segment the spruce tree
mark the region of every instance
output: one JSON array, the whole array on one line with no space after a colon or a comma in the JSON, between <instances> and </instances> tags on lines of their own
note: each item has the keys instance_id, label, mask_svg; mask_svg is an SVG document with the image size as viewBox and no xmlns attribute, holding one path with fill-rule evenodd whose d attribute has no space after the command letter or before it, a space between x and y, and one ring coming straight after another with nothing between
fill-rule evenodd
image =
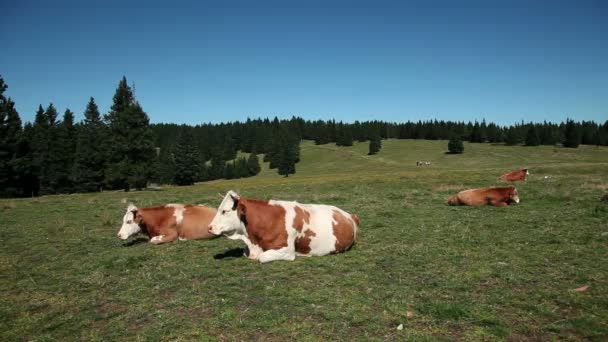
<instances>
[{"instance_id":1,"label":"spruce tree","mask_svg":"<svg viewBox=\"0 0 608 342\"><path fill-rule=\"evenodd\" d=\"M288 143L281 151L281 157L278 166L278 173L283 176L287 177L291 174L295 174L296 172L295 166L296 160L296 154L295 150L296 146L293 144Z\"/></svg>"},{"instance_id":2,"label":"spruce tree","mask_svg":"<svg viewBox=\"0 0 608 342\"><path fill-rule=\"evenodd\" d=\"M450 154L460 154L464 152L464 147L462 139L459 135L455 134L452 134L452 136L449 141L448 146L448 150Z\"/></svg>"},{"instance_id":3,"label":"spruce tree","mask_svg":"<svg viewBox=\"0 0 608 342\"><path fill-rule=\"evenodd\" d=\"M538 146L540 143L538 134L535 125L531 123L529 126L525 139L525 145L528 146Z\"/></svg>"},{"instance_id":4,"label":"spruce tree","mask_svg":"<svg viewBox=\"0 0 608 342\"><path fill-rule=\"evenodd\" d=\"M128 86L125 76L119 83L114 97L114 101L110 112L106 115L109 137L108 162L105 174L105 183L111 188L128 190L132 188L140 189L145 187L152 174L150 167L155 159L155 155L152 132L149 126L149 118L135 98L132 89Z\"/></svg>"},{"instance_id":5,"label":"spruce tree","mask_svg":"<svg viewBox=\"0 0 608 342\"><path fill-rule=\"evenodd\" d=\"M8 87L4 82L3 78L0 76L0 197L8 197L23 196L23 190L18 183L19 175L19 170L16 169L19 157L17 154L22 136L22 131L21 120L12 100L4 96L4 93Z\"/></svg>"},{"instance_id":6,"label":"spruce tree","mask_svg":"<svg viewBox=\"0 0 608 342\"><path fill-rule=\"evenodd\" d=\"M200 162L198 158L199 154L196 146L194 142L194 136L190 130L185 130L178 140L174 154L175 166L174 183L178 185L193 185L198 176L198 173L200 169Z\"/></svg>"},{"instance_id":7,"label":"spruce tree","mask_svg":"<svg viewBox=\"0 0 608 342\"><path fill-rule=\"evenodd\" d=\"M240 157L236 159L234 163L235 167L235 178L243 178L248 177L251 175L249 171L247 158L243 157Z\"/></svg>"},{"instance_id":8,"label":"spruce tree","mask_svg":"<svg viewBox=\"0 0 608 342\"><path fill-rule=\"evenodd\" d=\"M505 139L505 144L508 145L516 145L520 143L520 138L517 129L511 126L507 131L507 133Z\"/></svg>"},{"instance_id":9,"label":"spruce tree","mask_svg":"<svg viewBox=\"0 0 608 342\"><path fill-rule=\"evenodd\" d=\"M53 153L57 155L57 167L56 192L61 193L68 193L73 192L72 173L75 159L76 141L76 129L74 125L74 115L68 108L64 113L63 119L59 124L57 130L57 138L52 147Z\"/></svg>"},{"instance_id":10,"label":"spruce tree","mask_svg":"<svg viewBox=\"0 0 608 342\"><path fill-rule=\"evenodd\" d=\"M370 138L368 155L373 155L379 152L381 148L381 140L379 135L377 134L375 134Z\"/></svg>"},{"instance_id":11,"label":"spruce tree","mask_svg":"<svg viewBox=\"0 0 608 342\"><path fill-rule=\"evenodd\" d=\"M73 167L72 172L72 181L74 185L74 190L78 192L92 192L101 190L103 184L105 164L107 156L105 137L106 136L107 128L103 122L97 106L93 97L91 97L86 107L84 114L84 119L77 131L77 141Z\"/></svg>"},{"instance_id":12,"label":"spruce tree","mask_svg":"<svg viewBox=\"0 0 608 342\"><path fill-rule=\"evenodd\" d=\"M56 120L58 115L57 111L52 103L42 113L40 112L41 106L37 114L34 129L34 141L35 163L38 168L39 175L40 191L41 194L52 194L57 192L57 180L64 171L61 168L60 162L61 156L57 147L58 129Z\"/></svg>"},{"instance_id":13,"label":"spruce tree","mask_svg":"<svg viewBox=\"0 0 608 342\"><path fill-rule=\"evenodd\" d=\"M249 156L247 160L247 162L248 172L250 176L257 175L261 170L261 169L258 156L254 153L256 152L254 150Z\"/></svg>"},{"instance_id":14,"label":"spruce tree","mask_svg":"<svg viewBox=\"0 0 608 342\"><path fill-rule=\"evenodd\" d=\"M567 119L567 121L564 130L564 135L563 146L570 148L577 148L580 143L581 137L578 128L573 120Z\"/></svg>"}]
</instances>

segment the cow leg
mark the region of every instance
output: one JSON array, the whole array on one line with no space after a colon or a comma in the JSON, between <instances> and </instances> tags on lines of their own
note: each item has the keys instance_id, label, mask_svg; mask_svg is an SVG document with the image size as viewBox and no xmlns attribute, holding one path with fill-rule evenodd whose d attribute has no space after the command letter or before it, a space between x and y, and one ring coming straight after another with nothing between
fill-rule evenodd
<instances>
[{"instance_id":1,"label":"cow leg","mask_svg":"<svg viewBox=\"0 0 608 342\"><path fill-rule=\"evenodd\" d=\"M248 250L248 255L244 255L253 260L257 260L258 259L260 254L263 252L261 248L250 241L249 238L243 235L239 234L232 234L234 235L226 236L230 239L235 240L239 240L243 241L246 245Z\"/></svg>"},{"instance_id":2,"label":"cow leg","mask_svg":"<svg viewBox=\"0 0 608 342\"><path fill-rule=\"evenodd\" d=\"M284 260L291 261L295 260L296 254L294 248L284 247L277 250L267 250L260 254L259 259L260 263L264 263L277 260Z\"/></svg>"},{"instance_id":3,"label":"cow leg","mask_svg":"<svg viewBox=\"0 0 608 342\"><path fill-rule=\"evenodd\" d=\"M166 231L161 231L161 234L156 236L152 237L149 242L153 244L159 244L171 242L175 241L177 239L178 235L176 230L164 230Z\"/></svg>"},{"instance_id":4,"label":"cow leg","mask_svg":"<svg viewBox=\"0 0 608 342\"><path fill-rule=\"evenodd\" d=\"M509 205L505 202L499 201L493 201L492 200L491 205L498 207L504 207Z\"/></svg>"}]
</instances>

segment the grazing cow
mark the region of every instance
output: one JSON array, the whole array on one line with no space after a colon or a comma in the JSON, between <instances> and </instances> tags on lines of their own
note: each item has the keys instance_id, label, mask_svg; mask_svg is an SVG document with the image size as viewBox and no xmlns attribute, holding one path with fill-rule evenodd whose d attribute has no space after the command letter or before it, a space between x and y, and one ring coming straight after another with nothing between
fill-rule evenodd
<instances>
[{"instance_id":1,"label":"grazing cow","mask_svg":"<svg viewBox=\"0 0 608 342\"><path fill-rule=\"evenodd\" d=\"M140 232L146 234L150 239L149 243L158 244L175 241L176 239L185 240L205 239L214 237L214 235L209 233L208 226L216 213L216 209L200 205L168 204L164 206L142 208L138 208L130 203L123 218L123 224L117 235L119 239L124 240Z\"/></svg>"},{"instance_id":2,"label":"grazing cow","mask_svg":"<svg viewBox=\"0 0 608 342\"><path fill-rule=\"evenodd\" d=\"M523 168L525 169L522 169L506 173L499 178L499 180L506 181L519 181L523 180L526 181L529 174L529 172L527 168Z\"/></svg>"},{"instance_id":3,"label":"grazing cow","mask_svg":"<svg viewBox=\"0 0 608 342\"><path fill-rule=\"evenodd\" d=\"M216 235L225 235L231 239L239 239L246 243L249 250L249 258L258 260L262 263L278 260L294 260L296 255L309 256L321 256L346 251L351 247L357 238L359 227L359 219L356 215L352 215L334 206L324 205L302 204L294 202L269 200L270 201L241 198L235 191L229 191L225 196L218 209L216 215L209 226L209 232Z\"/></svg>"},{"instance_id":4,"label":"grazing cow","mask_svg":"<svg viewBox=\"0 0 608 342\"><path fill-rule=\"evenodd\" d=\"M489 187L485 188L464 190L449 198L447 203L450 205L463 205L474 206L489 205L503 207L513 203L518 203L520 201L517 190L514 186L509 186L505 187Z\"/></svg>"},{"instance_id":5,"label":"grazing cow","mask_svg":"<svg viewBox=\"0 0 608 342\"><path fill-rule=\"evenodd\" d=\"M417 161L416 164L416 166L431 166L431 162L429 161Z\"/></svg>"}]
</instances>

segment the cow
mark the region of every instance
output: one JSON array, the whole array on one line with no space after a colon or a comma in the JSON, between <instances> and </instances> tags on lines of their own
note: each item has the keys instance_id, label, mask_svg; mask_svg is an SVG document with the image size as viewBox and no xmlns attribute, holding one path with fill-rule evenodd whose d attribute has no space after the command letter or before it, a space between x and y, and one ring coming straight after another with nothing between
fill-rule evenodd
<instances>
[{"instance_id":1,"label":"cow","mask_svg":"<svg viewBox=\"0 0 608 342\"><path fill-rule=\"evenodd\" d=\"M490 205L500 207L508 206L512 203L519 203L520 201L517 189L513 186L508 186L506 187L489 187L477 189L471 189L462 191L455 195L449 198L447 204L450 205L464 205L473 206Z\"/></svg>"},{"instance_id":2,"label":"cow","mask_svg":"<svg viewBox=\"0 0 608 342\"><path fill-rule=\"evenodd\" d=\"M231 239L242 240L247 246L249 250L249 258L264 263L277 260L286 260L293 261L296 256L322 256L346 251L351 248L359 234L359 218L336 207L328 205L302 204L290 201L262 200L243 198L233 191L228 191L224 197L209 227L209 233L216 235L224 235Z\"/></svg>"},{"instance_id":3,"label":"cow","mask_svg":"<svg viewBox=\"0 0 608 342\"><path fill-rule=\"evenodd\" d=\"M429 161L417 161L416 164L416 166L431 166L431 162Z\"/></svg>"},{"instance_id":4,"label":"cow","mask_svg":"<svg viewBox=\"0 0 608 342\"><path fill-rule=\"evenodd\" d=\"M167 204L167 205L154 207L138 208L130 203L123 218L123 223L117 235L119 239L125 240L134 235L141 232L150 238L149 242L155 244L159 244L176 241L175 239L184 240L209 239L215 236L209 233L208 228L209 224L216 213L216 209L200 205Z\"/></svg>"},{"instance_id":5,"label":"cow","mask_svg":"<svg viewBox=\"0 0 608 342\"><path fill-rule=\"evenodd\" d=\"M504 181L522 181L520 180L526 181L529 174L529 172L527 168L523 168L525 169L516 170L516 171L509 172L499 177L499 180Z\"/></svg>"}]
</instances>

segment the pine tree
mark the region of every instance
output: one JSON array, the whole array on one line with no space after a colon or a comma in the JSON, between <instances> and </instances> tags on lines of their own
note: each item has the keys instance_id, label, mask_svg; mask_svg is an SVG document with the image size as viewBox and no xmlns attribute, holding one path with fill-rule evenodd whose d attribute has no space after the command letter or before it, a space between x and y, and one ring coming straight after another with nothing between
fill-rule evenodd
<instances>
[{"instance_id":1,"label":"pine tree","mask_svg":"<svg viewBox=\"0 0 608 342\"><path fill-rule=\"evenodd\" d=\"M295 145L289 143L281 150L281 156L278 167L278 173L283 176L287 177L291 174L296 174L295 164L296 158Z\"/></svg>"},{"instance_id":2,"label":"pine tree","mask_svg":"<svg viewBox=\"0 0 608 342\"><path fill-rule=\"evenodd\" d=\"M105 163L107 156L105 137L106 136L107 128L101 119L100 113L93 97L91 97L84 112L84 119L77 131L77 141L74 161L74 165L72 169L72 181L74 185L74 190L78 192L89 192L100 191L102 188L104 176Z\"/></svg>"},{"instance_id":3,"label":"pine tree","mask_svg":"<svg viewBox=\"0 0 608 342\"><path fill-rule=\"evenodd\" d=\"M540 143L537 131L535 125L531 123L529 126L525 139L525 145L528 146L538 146Z\"/></svg>"},{"instance_id":4,"label":"pine tree","mask_svg":"<svg viewBox=\"0 0 608 342\"><path fill-rule=\"evenodd\" d=\"M56 145L58 136L57 118L58 114L52 103L40 115L40 109L36 116L36 121L34 127L34 139L35 163L38 168L39 175L40 191L41 194L52 194L57 192L57 180L64 171L61 169L60 160L61 157Z\"/></svg>"},{"instance_id":5,"label":"pine tree","mask_svg":"<svg viewBox=\"0 0 608 342\"><path fill-rule=\"evenodd\" d=\"M222 155L217 155L217 154L213 156L211 160L211 164L209 168L209 179L211 180L223 178L226 166L226 163L221 156Z\"/></svg>"},{"instance_id":6,"label":"pine tree","mask_svg":"<svg viewBox=\"0 0 608 342\"><path fill-rule=\"evenodd\" d=\"M254 150L249 156L247 160L247 164L249 173L250 176L257 175L261 170L261 169L258 156L254 153L256 152Z\"/></svg>"},{"instance_id":7,"label":"pine tree","mask_svg":"<svg viewBox=\"0 0 608 342\"><path fill-rule=\"evenodd\" d=\"M198 158L199 155L194 140L194 136L190 130L185 130L180 137L175 148L174 158L175 162L175 166L174 183L178 185L193 185L198 176L198 173L200 169L200 162Z\"/></svg>"},{"instance_id":8,"label":"pine tree","mask_svg":"<svg viewBox=\"0 0 608 342\"><path fill-rule=\"evenodd\" d=\"M234 162L229 162L231 163L226 163L225 165L223 178L226 179L234 179L235 177L235 167Z\"/></svg>"},{"instance_id":9,"label":"pine tree","mask_svg":"<svg viewBox=\"0 0 608 342\"><path fill-rule=\"evenodd\" d=\"M520 138L517 129L513 127L509 127L506 134L505 143L507 145L516 145L520 143Z\"/></svg>"},{"instance_id":10,"label":"pine tree","mask_svg":"<svg viewBox=\"0 0 608 342\"><path fill-rule=\"evenodd\" d=\"M574 121L567 118L567 120L564 131L564 135L563 146L570 148L577 148L580 143L581 138L580 133Z\"/></svg>"},{"instance_id":11,"label":"pine tree","mask_svg":"<svg viewBox=\"0 0 608 342\"><path fill-rule=\"evenodd\" d=\"M19 170L16 169L19 156L17 154L22 136L22 125L21 120L14 103L11 99L4 96L4 93L8 87L4 82L3 78L0 76L0 197L14 197L23 195L23 190L18 183L19 174Z\"/></svg>"},{"instance_id":12,"label":"pine tree","mask_svg":"<svg viewBox=\"0 0 608 342\"><path fill-rule=\"evenodd\" d=\"M109 142L108 162L105 174L105 183L111 188L128 190L132 188L140 189L146 186L151 176L151 170L149 166L153 164L155 157L152 132L149 126L149 118L135 98L131 89L128 85L125 76L119 83L114 98L114 102L106 118L108 124Z\"/></svg>"},{"instance_id":13,"label":"pine tree","mask_svg":"<svg viewBox=\"0 0 608 342\"><path fill-rule=\"evenodd\" d=\"M379 135L375 134L371 137L369 144L369 150L368 155L372 155L377 153L380 151L381 147L381 140Z\"/></svg>"},{"instance_id":14,"label":"pine tree","mask_svg":"<svg viewBox=\"0 0 608 342\"><path fill-rule=\"evenodd\" d=\"M76 141L76 129L74 125L74 115L68 108L64 113L63 120L58 124L57 133L57 139L52 148L53 154L57 154L57 163L56 186L55 191L59 193L69 193L73 191L72 174L75 159Z\"/></svg>"},{"instance_id":15,"label":"pine tree","mask_svg":"<svg viewBox=\"0 0 608 342\"><path fill-rule=\"evenodd\" d=\"M449 141L448 146L448 150L450 154L460 154L464 152L464 147L462 139L459 135L455 134L452 134L452 136Z\"/></svg>"}]
</instances>

